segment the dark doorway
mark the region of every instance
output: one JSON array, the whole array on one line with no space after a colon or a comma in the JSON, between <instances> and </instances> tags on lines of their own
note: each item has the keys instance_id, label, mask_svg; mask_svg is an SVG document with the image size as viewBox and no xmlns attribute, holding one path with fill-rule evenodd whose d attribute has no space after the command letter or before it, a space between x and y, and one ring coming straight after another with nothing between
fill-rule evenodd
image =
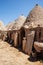
<instances>
[{"instance_id":1,"label":"dark doorway","mask_svg":"<svg viewBox=\"0 0 43 65\"><path fill-rule=\"evenodd\" d=\"M22 27L20 32L21 36L20 39L21 37L21 43L20 47L22 48L22 41L24 36L25 38L25 29L23 28Z\"/></svg>"},{"instance_id":2,"label":"dark doorway","mask_svg":"<svg viewBox=\"0 0 43 65\"><path fill-rule=\"evenodd\" d=\"M41 34L41 29L37 29L39 30L35 31L35 34L34 41L36 41L40 42Z\"/></svg>"}]
</instances>

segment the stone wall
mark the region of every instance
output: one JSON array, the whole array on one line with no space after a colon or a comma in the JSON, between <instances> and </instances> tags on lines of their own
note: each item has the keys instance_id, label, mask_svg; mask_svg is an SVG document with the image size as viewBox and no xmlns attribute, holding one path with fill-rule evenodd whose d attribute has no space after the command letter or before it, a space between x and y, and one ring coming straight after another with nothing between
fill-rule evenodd
<instances>
[{"instance_id":1,"label":"stone wall","mask_svg":"<svg viewBox=\"0 0 43 65\"><path fill-rule=\"evenodd\" d=\"M32 30L30 34L28 34L27 39L27 41L25 51L26 53L31 54L32 50L33 42L34 42L34 38L35 32L33 31Z\"/></svg>"},{"instance_id":2,"label":"stone wall","mask_svg":"<svg viewBox=\"0 0 43 65\"><path fill-rule=\"evenodd\" d=\"M41 36L40 40L43 41L43 28L41 28Z\"/></svg>"},{"instance_id":3,"label":"stone wall","mask_svg":"<svg viewBox=\"0 0 43 65\"><path fill-rule=\"evenodd\" d=\"M12 37L13 42L14 40L13 44L16 48L18 45L18 32L13 32Z\"/></svg>"}]
</instances>

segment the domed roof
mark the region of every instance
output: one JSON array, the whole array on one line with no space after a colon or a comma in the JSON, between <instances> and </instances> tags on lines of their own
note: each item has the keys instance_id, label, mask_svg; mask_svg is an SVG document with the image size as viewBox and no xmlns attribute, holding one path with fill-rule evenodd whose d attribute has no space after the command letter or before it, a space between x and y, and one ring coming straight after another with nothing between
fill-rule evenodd
<instances>
[{"instance_id":1,"label":"domed roof","mask_svg":"<svg viewBox=\"0 0 43 65\"><path fill-rule=\"evenodd\" d=\"M31 11L29 15L27 16L26 23L28 23L31 22L29 23L33 22L35 24L33 25L38 25L43 26L43 8L41 7L37 4L36 5Z\"/></svg>"},{"instance_id":2,"label":"domed roof","mask_svg":"<svg viewBox=\"0 0 43 65\"><path fill-rule=\"evenodd\" d=\"M7 31L12 29L12 27L15 22L16 21L11 21L13 22L10 22L6 25Z\"/></svg>"},{"instance_id":3,"label":"domed roof","mask_svg":"<svg viewBox=\"0 0 43 65\"><path fill-rule=\"evenodd\" d=\"M6 31L7 30L3 22L3 21L0 20L0 31Z\"/></svg>"},{"instance_id":4,"label":"domed roof","mask_svg":"<svg viewBox=\"0 0 43 65\"><path fill-rule=\"evenodd\" d=\"M26 17L22 15L20 16L15 20L7 25L7 29L10 30L16 30L20 29L23 25L26 19Z\"/></svg>"},{"instance_id":5,"label":"domed roof","mask_svg":"<svg viewBox=\"0 0 43 65\"><path fill-rule=\"evenodd\" d=\"M4 25L4 24L0 19L0 26Z\"/></svg>"},{"instance_id":6,"label":"domed roof","mask_svg":"<svg viewBox=\"0 0 43 65\"><path fill-rule=\"evenodd\" d=\"M14 30L18 30L22 27L25 22L26 18L26 17L22 15L20 16L16 19L14 24L13 25L12 29Z\"/></svg>"}]
</instances>

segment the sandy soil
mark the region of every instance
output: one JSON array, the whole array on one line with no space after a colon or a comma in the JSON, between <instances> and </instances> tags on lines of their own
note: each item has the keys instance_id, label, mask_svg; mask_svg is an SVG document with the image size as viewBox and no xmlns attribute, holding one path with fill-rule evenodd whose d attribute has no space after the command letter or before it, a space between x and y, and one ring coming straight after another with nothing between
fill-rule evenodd
<instances>
[{"instance_id":1,"label":"sandy soil","mask_svg":"<svg viewBox=\"0 0 43 65\"><path fill-rule=\"evenodd\" d=\"M6 42L4 42L0 40L0 65L43 65L43 63L40 63L40 61L32 62L27 59L30 57L17 49L13 47L10 46L12 45L10 45Z\"/></svg>"}]
</instances>

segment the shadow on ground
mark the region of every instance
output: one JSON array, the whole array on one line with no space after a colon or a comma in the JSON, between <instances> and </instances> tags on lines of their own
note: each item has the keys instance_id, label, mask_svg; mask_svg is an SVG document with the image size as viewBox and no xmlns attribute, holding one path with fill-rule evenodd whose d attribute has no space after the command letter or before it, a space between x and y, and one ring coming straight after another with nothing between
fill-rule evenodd
<instances>
[{"instance_id":1,"label":"shadow on ground","mask_svg":"<svg viewBox=\"0 0 43 65\"><path fill-rule=\"evenodd\" d=\"M31 56L27 59L31 62L35 62L38 61L43 62L43 54L41 53L37 53L37 57L35 57L35 58L30 55ZM19 50L19 52L23 52L25 55L26 53L22 51L22 48L20 47L15 47L15 48ZM13 44L9 44L12 46L10 47L14 47L14 45Z\"/></svg>"},{"instance_id":2,"label":"shadow on ground","mask_svg":"<svg viewBox=\"0 0 43 65\"><path fill-rule=\"evenodd\" d=\"M29 61L34 62L39 61L43 63L43 54L42 53L38 53L37 56L38 57L32 57L30 54L30 57L28 59Z\"/></svg>"}]
</instances>

